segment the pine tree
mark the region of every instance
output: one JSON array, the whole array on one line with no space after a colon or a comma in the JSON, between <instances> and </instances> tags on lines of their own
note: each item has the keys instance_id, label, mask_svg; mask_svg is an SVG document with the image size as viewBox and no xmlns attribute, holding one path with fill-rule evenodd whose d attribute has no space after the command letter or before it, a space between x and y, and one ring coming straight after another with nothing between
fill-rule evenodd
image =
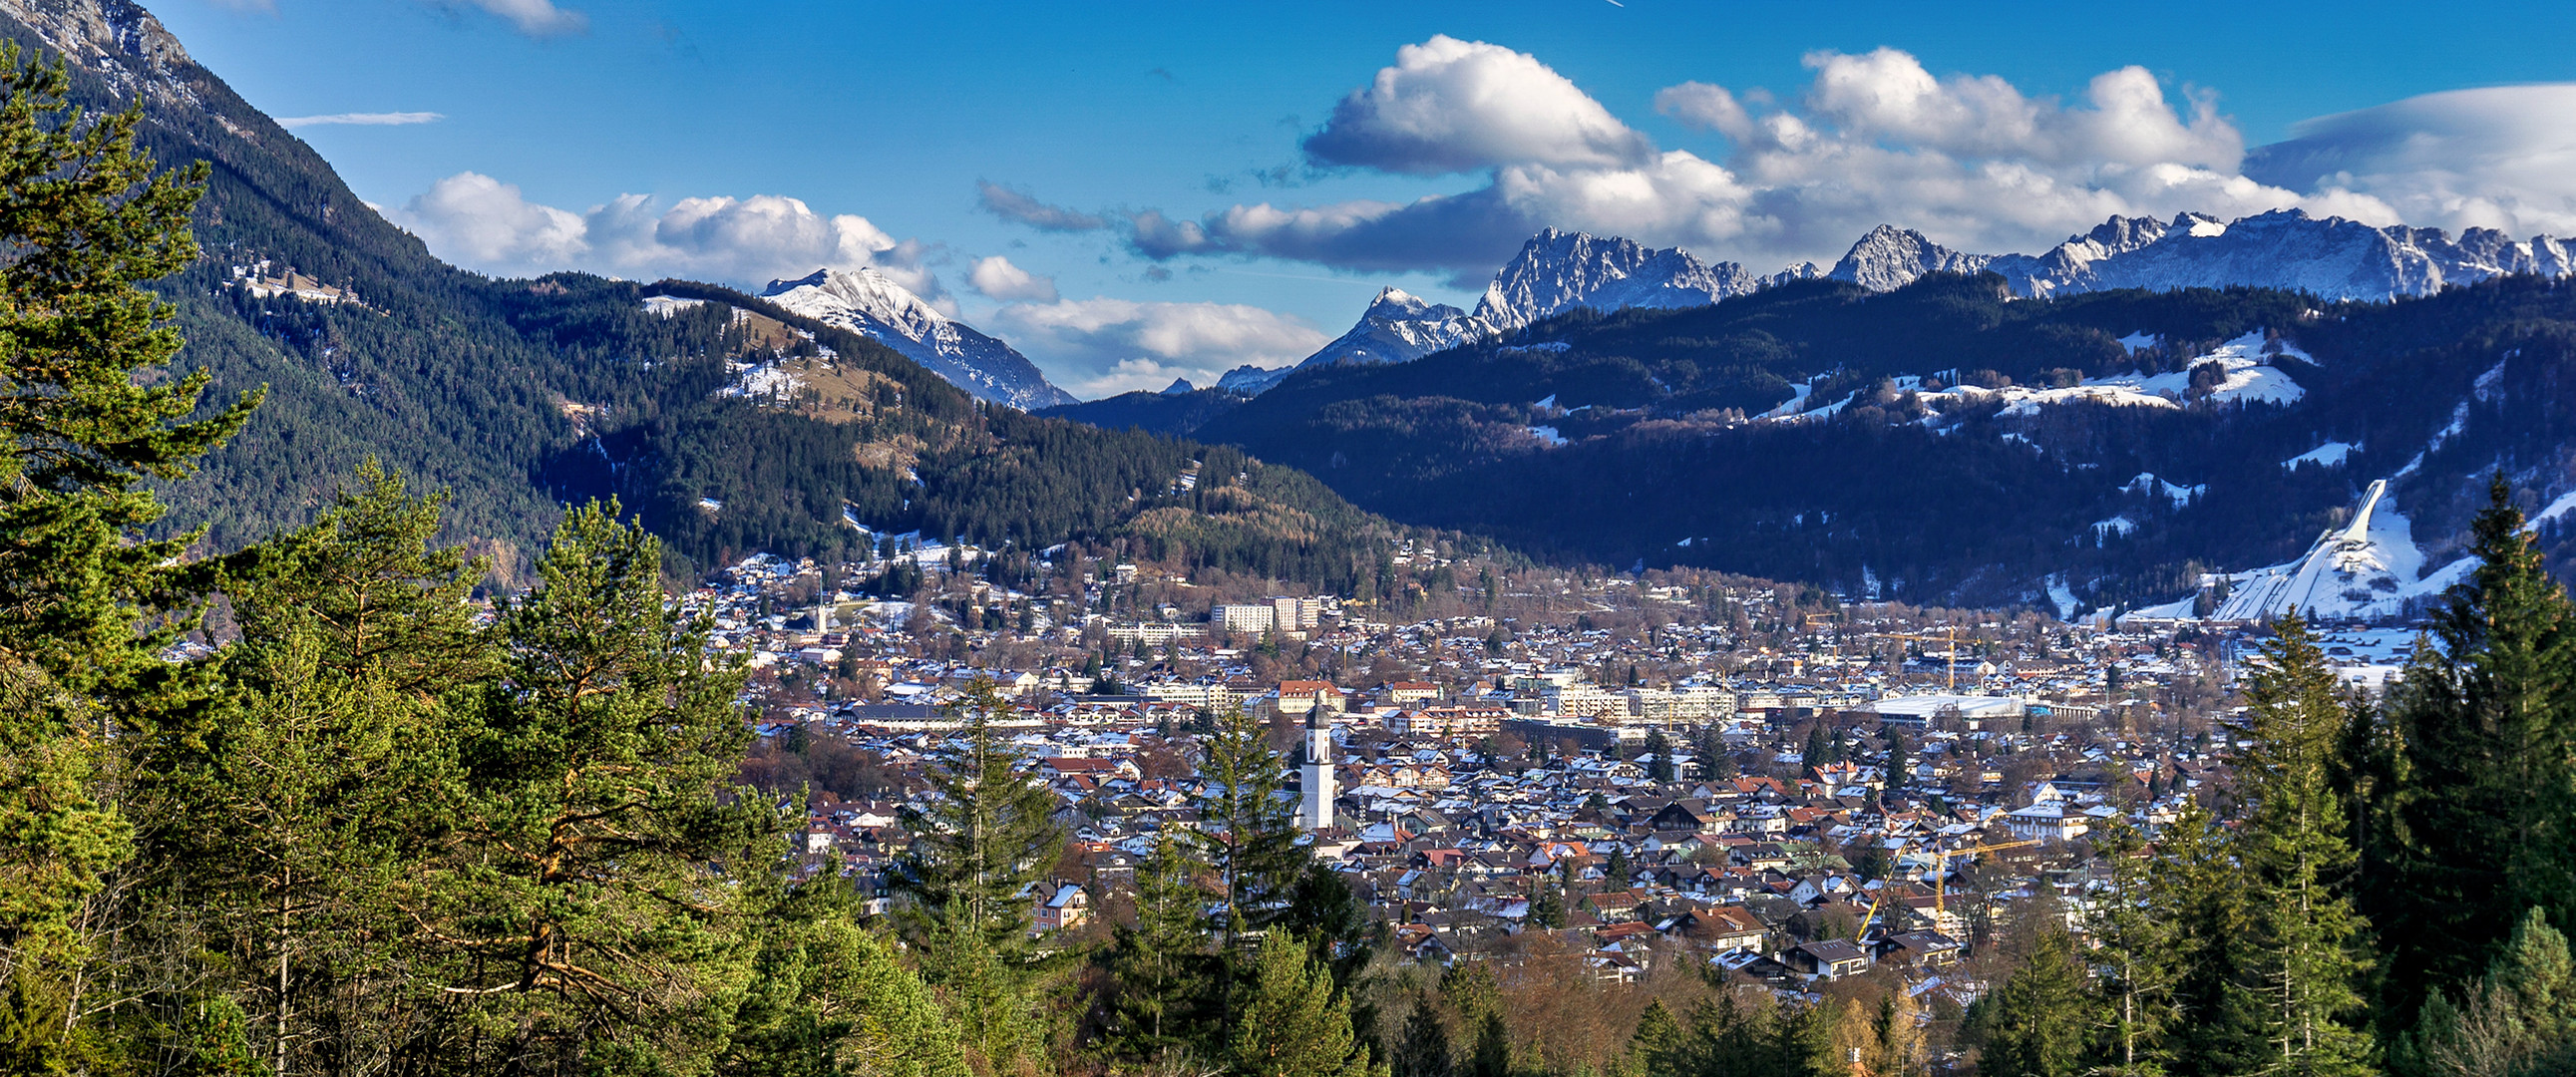
<instances>
[{"instance_id":1,"label":"pine tree","mask_svg":"<svg viewBox=\"0 0 2576 1077\"><path fill-rule=\"evenodd\" d=\"M1650 1001L1631 1035L1627 1051L1630 1073L1660 1075L1682 1073L1686 1064L1683 1032L1671 1011L1658 998Z\"/></svg>"},{"instance_id":2,"label":"pine tree","mask_svg":"<svg viewBox=\"0 0 2576 1077\"><path fill-rule=\"evenodd\" d=\"M2265 1070L2302 1074L2363 1074L2373 1053L2368 1033L2344 1023L2362 1007L2358 986L2365 968L2354 952L2363 925L2341 887L2357 858L2344 838L2346 806L2333 788L2330 773L2346 715L2335 681L2304 622L2294 615L2279 619L2250 671L2249 707L2238 735L2253 743L2235 763L2240 788L2250 805L2233 845L2244 875L2250 914L2240 966L2247 975L2243 987L2261 998Z\"/></svg>"},{"instance_id":3,"label":"pine tree","mask_svg":"<svg viewBox=\"0 0 2576 1077\"><path fill-rule=\"evenodd\" d=\"M2093 956L2105 1025L2095 1072L2122 1077L2147 1077L2161 1073L2168 1052L2164 1035L2170 1023L2176 970L2173 966L2179 918L2161 905L2153 885L2152 864L2139 833L2116 822L2092 834L2095 852L2108 866L2108 880L2088 911L2086 929L2096 946Z\"/></svg>"},{"instance_id":4,"label":"pine tree","mask_svg":"<svg viewBox=\"0 0 2576 1077\"><path fill-rule=\"evenodd\" d=\"M1235 1073L1244 1077L1362 1077L1369 1073L1368 1054L1353 1034L1346 1002L1334 992L1329 971L1310 959L1305 947L1274 931L1263 938L1229 1046Z\"/></svg>"},{"instance_id":5,"label":"pine tree","mask_svg":"<svg viewBox=\"0 0 2576 1077\"><path fill-rule=\"evenodd\" d=\"M2150 875L2150 914L2165 925L2169 939L2166 951L2175 975L2171 989L2172 1017L2167 1036L2168 1072L2189 1077L2226 1077L2253 1069L2262 1049L2259 1011L2239 987L2249 912L2235 852L2207 810L2193 803L2164 828Z\"/></svg>"},{"instance_id":6,"label":"pine tree","mask_svg":"<svg viewBox=\"0 0 2576 1077\"><path fill-rule=\"evenodd\" d=\"M1118 1023L1113 1034L1117 1050L1130 1058L1147 1059L1188 1042L1211 1008L1211 973L1205 928L1206 895L1196 878L1204 868L1184 845L1165 832L1136 870L1136 924L1119 926L1107 963L1119 987L1112 1005Z\"/></svg>"},{"instance_id":7,"label":"pine tree","mask_svg":"<svg viewBox=\"0 0 2576 1077\"><path fill-rule=\"evenodd\" d=\"M1652 756L1648 771L1649 780L1659 783L1668 783L1676 780L1676 771L1671 757L1674 751L1672 743L1660 727L1649 731L1643 750Z\"/></svg>"},{"instance_id":8,"label":"pine tree","mask_svg":"<svg viewBox=\"0 0 2576 1077\"><path fill-rule=\"evenodd\" d=\"M2073 939L2062 930L2046 933L2026 965L2003 982L1990 998L1980 1001L1983 1042L1977 1072L2002 1077L2069 1077L2079 1072L2086 1055L2085 1035L2092 1024L2083 965L2076 959Z\"/></svg>"},{"instance_id":9,"label":"pine tree","mask_svg":"<svg viewBox=\"0 0 2576 1077\"><path fill-rule=\"evenodd\" d=\"M2495 954L2510 926L2488 910L2539 907L2557 924L2576 923L2576 631L2565 591L2549 576L2500 473L2491 485L2491 504L2473 522L2471 550L2480 565L2450 603L2433 618L2434 647L2420 647L2388 704L2389 737L2397 747L2384 843L2393 845L2388 916L2407 928L2391 934L2389 1019L2404 1022L2423 991L2461 986Z\"/></svg>"},{"instance_id":10,"label":"pine tree","mask_svg":"<svg viewBox=\"0 0 2576 1077\"><path fill-rule=\"evenodd\" d=\"M1034 911L1027 892L1055 862L1063 848L1063 832L1052 816L1058 801L1025 758L1004 739L993 723L1010 715L1010 705L989 680L978 679L947 713L964 727L935 751L927 776L934 795L929 806L904 818L913 842L889 872L889 888L909 902L904 917L918 935L928 935L928 922L960 910L988 948L1011 953L1025 941Z\"/></svg>"},{"instance_id":11,"label":"pine tree","mask_svg":"<svg viewBox=\"0 0 2576 1077\"><path fill-rule=\"evenodd\" d=\"M160 652L176 641L204 587L204 574L183 557L195 536L148 536L162 512L148 484L183 478L196 459L238 430L257 403L257 394L196 418L208 374L170 371L181 345L167 306L140 285L186 267L198 253L187 222L207 169L161 170L135 143L142 107L95 117L67 104L68 72L8 44L0 55L0 245L11 253L0 269L0 1030L0 1068L35 1070L68 1064L68 1042L99 1003L85 994L99 981L81 970L97 943L82 912L130 852L128 823L104 785L110 743L198 705L210 690L204 670L160 661Z\"/></svg>"},{"instance_id":12,"label":"pine tree","mask_svg":"<svg viewBox=\"0 0 2576 1077\"><path fill-rule=\"evenodd\" d=\"M1435 1001L1426 995L1417 995L1401 1027L1400 1038L1394 1050L1391 1069L1393 1077L1452 1077L1457 1065L1447 1025Z\"/></svg>"},{"instance_id":13,"label":"pine tree","mask_svg":"<svg viewBox=\"0 0 2576 1077\"><path fill-rule=\"evenodd\" d=\"M1214 868L1220 887L1213 929L1229 946L1236 933L1264 928L1285 914L1292 888L1308 859L1298 845L1291 805L1280 793L1287 764L1258 720L1236 707L1219 714L1215 731L1205 738L1199 810L1203 826L1203 857Z\"/></svg>"},{"instance_id":14,"label":"pine tree","mask_svg":"<svg viewBox=\"0 0 2576 1077\"><path fill-rule=\"evenodd\" d=\"M271 1073L284 1073L296 1062L381 1052L393 998L382 978L396 957L388 945L403 933L400 913L384 902L384 884L407 870L400 825L414 814L402 784L405 755L444 721L449 698L491 670L495 652L464 602L479 573L455 552L433 549L440 499L408 497L401 482L370 463L313 524L269 541L224 566L223 590L232 600L243 638L222 653L223 703L166 729L164 736L134 739L133 797L147 858L134 873L154 901L189 910L184 922L148 920L133 932L179 946L183 928L231 959L209 968L209 981L256 1019L247 1027Z\"/></svg>"},{"instance_id":15,"label":"pine tree","mask_svg":"<svg viewBox=\"0 0 2576 1077\"><path fill-rule=\"evenodd\" d=\"M2416 1029L2392 1050L2406 1071L2448 1077L2511 1077L2569 1072L2576 1063L2576 962L2571 962L2567 940L2536 907L2528 912L2484 978L2457 1004L2439 992L2429 1000Z\"/></svg>"},{"instance_id":16,"label":"pine tree","mask_svg":"<svg viewBox=\"0 0 2576 1077\"><path fill-rule=\"evenodd\" d=\"M759 953L740 1003L730 1015L731 1034L708 1068L717 1077L836 1077L852 1073L884 1074L888 1077L969 1077L958 1029L917 974L903 967L891 946L860 926L861 912L854 891L828 880L800 887L774 906L761 923Z\"/></svg>"},{"instance_id":17,"label":"pine tree","mask_svg":"<svg viewBox=\"0 0 2576 1077\"><path fill-rule=\"evenodd\" d=\"M1530 927L1541 930L1554 930L1565 926L1568 913L1564 891L1555 881L1549 880L1536 886L1527 906L1527 919Z\"/></svg>"},{"instance_id":18,"label":"pine tree","mask_svg":"<svg viewBox=\"0 0 2576 1077\"><path fill-rule=\"evenodd\" d=\"M713 865L770 865L783 855L787 814L756 792L728 787L750 735L738 709L741 674L708 664L705 623L688 619L661 592L661 544L638 527L619 523L614 502L569 511L536 568L535 593L507 604L496 627L504 647L500 671L443 730L444 743L423 745L413 793L430 801L412 816L413 835L438 853L394 890L425 954L417 974L427 988L466 1004L440 1048L451 1068L489 1070L591 1059L642 1068L705 1055L753 955L744 928L767 894L764 888L721 884Z\"/></svg>"}]
</instances>

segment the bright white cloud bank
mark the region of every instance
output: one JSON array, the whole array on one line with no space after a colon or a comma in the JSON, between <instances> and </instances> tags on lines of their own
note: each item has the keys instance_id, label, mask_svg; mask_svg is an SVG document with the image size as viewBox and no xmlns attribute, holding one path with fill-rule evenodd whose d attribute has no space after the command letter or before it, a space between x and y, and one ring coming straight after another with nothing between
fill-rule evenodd
<instances>
[{"instance_id":1,"label":"bright white cloud bank","mask_svg":"<svg viewBox=\"0 0 2576 1077\"><path fill-rule=\"evenodd\" d=\"M1997 76L1936 75L1902 50L1809 54L1810 86L1787 102L1698 81L1667 87L1654 99L1659 113L1725 138L1731 149L1716 159L1658 147L1533 55L1443 36L1400 49L1395 63L1343 99L1303 147L1313 163L1409 174L1482 173L1483 186L1406 203L1361 200L1317 205L1241 204L1184 221L1150 210L1129 216L1131 245L1153 259L1197 252L1271 255L1358 270L1445 269L1479 279L1541 227L1576 229L1683 247L1764 270L1806 259L1829 263L1864 232L1883 222L1917 229L1956 249L2038 252L2113 215L2213 214L2225 218L2289 206L2381 224L2500 227L2517 235L2576 231L2575 87L2551 86L2438 94L2302 125L2295 141L2252 152L2209 92L2186 92L2178 104L2151 73L2134 66L2097 75L2077 101L2028 95Z\"/></svg>"},{"instance_id":2,"label":"bright white cloud bank","mask_svg":"<svg viewBox=\"0 0 2576 1077\"><path fill-rule=\"evenodd\" d=\"M1094 397L1141 389L1161 390L1179 377L1205 387L1230 368L1247 362L1271 368L1309 355L1331 339L1300 319L1253 306L1204 302L1139 302L1109 298L1005 305L986 327L1051 368L1093 372L1064 385L1079 396Z\"/></svg>"}]
</instances>

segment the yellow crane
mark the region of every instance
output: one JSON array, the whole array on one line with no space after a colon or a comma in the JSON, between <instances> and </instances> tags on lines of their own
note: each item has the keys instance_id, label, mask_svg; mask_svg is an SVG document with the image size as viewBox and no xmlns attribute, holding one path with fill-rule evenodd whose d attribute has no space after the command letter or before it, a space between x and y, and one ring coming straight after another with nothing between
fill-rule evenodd
<instances>
[{"instance_id":1,"label":"yellow crane","mask_svg":"<svg viewBox=\"0 0 2576 1077\"><path fill-rule=\"evenodd\" d=\"M1955 692L1956 671L1958 664L1958 625L1943 626L1943 634L1939 635L1908 633L1886 633L1887 638L1921 642L1943 642L1948 644L1946 691Z\"/></svg>"},{"instance_id":2,"label":"yellow crane","mask_svg":"<svg viewBox=\"0 0 2576 1077\"><path fill-rule=\"evenodd\" d=\"M1948 860L1955 856L1969 856L1978 854L2041 845L2041 839L2028 839L2005 842L1984 844L1962 849L1948 850L1933 850L1936 891L1935 915L1936 921L1946 913L1946 881Z\"/></svg>"}]
</instances>

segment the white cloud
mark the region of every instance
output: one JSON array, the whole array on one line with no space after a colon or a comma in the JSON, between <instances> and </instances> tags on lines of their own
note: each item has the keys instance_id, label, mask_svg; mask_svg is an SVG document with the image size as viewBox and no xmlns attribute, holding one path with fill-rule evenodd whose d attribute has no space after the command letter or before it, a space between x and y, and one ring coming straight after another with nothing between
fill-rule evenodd
<instances>
[{"instance_id":1,"label":"white cloud","mask_svg":"<svg viewBox=\"0 0 2576 1077\"><path fill-rule=\"evenodd\" d=\"M1345 96L1323 128L1303 143L1308 154L1318 162L1421 174L1462 172L1516 162L1556 166L1607 167L1633 163L1651 154L1647 140L1570 82L1531 56L1488 43L1463 41L1440 34L1421 44L1400 47L1395 65L1380 70L1372 84Z\"/></svg>"},{"instance_id":2,"label":"white cloud","mask_svg":"<svg viewBox=\"0 0 2576 1077\"><path fill-rule=\"evenodd\" d=\"M846 270L869 266L951 314L954 305L925 261L931 249L917 240L898 240L860 215L820 215L799 199L773 195L687 198L666 205L651 195L626 194L581 213L529 202L518 187L468 171L442 180L386 217L421 236L435 254L469 268L501 275L524 275L574 268L633 278L677 276L756 286L770 279L803 276L819 266Z\"/></svg>"},{"instance_id":3,"label":"white cloud","mask_svg":"<svg viewBox=\"0 0 2576 1077\"><path fill-rule=\"evenodd\" d=\"M1044 303L1014 303L999 308L987 327L1053 370L1070 372L1059 380L1078 395L1093 397L1140 389L1162 389L1178 377L1206 386L1227 370L1245 363L1274 367L1310 355L1330 339L1301 319L1253 306L1207 302L1140 302L1105 297Z\"/></svg>"},{"instance_id":4,"label":"white cloud","mask_svg":"<svg viewBox=\"0 0 2576 1077\"><path fill-rule=\"evenodd\" d=\"M579 11L558 8L549 0L440 0L443 7L468 6L480 9L508 21L521 33L535 37L543 37L585 33L589 25L587 16Z\"/></svg>"},{"instance_id":5,"label":"white cloud","mask_svg":"<svg viewBox=\"0 0 2576 1077\"><path fill-rule=\"evenodd\" d=\"M1696 81L1658 92L1657 111L1727 139L1729 151L1714 157L1656 148L1538 58L1493 45L1438 37L1400 51L1397 63L1345 98L1305 147L1312 162L1414 174L1481 171L1483 185L1403 203L1363 200L1316 205L1244 204L1181 221L1149 209L1128 216L1130 247L1151 259L1201 252L1264 255L1365 270L1431 269L1481 277L1541 226L1616 234L1768 270L1803 259L1831 263L1857 237L1882 222L1915 228L1956 249L2038 252L2113 215L2248 214L2292 206L2380 223L2445 214L2448 223L2546 222L2576 216L2576 134L2559 119L2576 107L2576 88L2470 92L2495 95L2329 118L2301 128L2300 153L2247 152L2243 135L2206 91L2171 92L2142 67L2098 74L2075 100L2030 95L1995 75L1936 75L1902 50L1807 55L1812 84L1789 101ZM2462 158L2480 161L2476 175L2446 177L2438 166ZM2423 142L2428 125L2467 133L2466 142Z\"/></svg>"},{"instance_id":6,"label":"white cloud","mask_svg":"<svg viewBox=\"0 0 2576 1077\"><path fill-rule=\"evenodd\" d=\"M441 257L472 268L506 272L537 272L574 267L587 252L586 224L580 215L525 200L521 188L477 173L463 172L442 180L398 210L387 213L388 219L415 232Z\"/></svg>"},{"instance_id":7,"label":"white cloud","mask_svg":"<svg viewBox=\"0 0 2576 1077\"><path fill-rule=\"evenodd\" d=\"M1005 256L996 255L977 260L969 275L969 283L980 293L999 300L1054 303L1059 297L1052 278L1032 274L1009 261Z\"/></svg>"},{"instance_id":8,"label":"white cloud","mask_svg":"<svg viewBox=\"0 0 2576 1077\"><path fill-rule=\"evenodd\" d=\"M2455 229L2498 228L2520 239L2540 232L2564 236L2576 232L2576 129L2567 119L2576 113L2576 83L2444 91L2376 107L2309 120L2293 127L2293 139L2256 150L2248 157L2246 172L2268 183L2300 189L2347 192L2379 201L2409 224Z\"/></svg>"},{"instance_id":9,"label":"white cloud","mask_svg":"<svg viewBox=\"0 0 2576 1077\"><path fill-rule=\"evenodd\" d=\"M346 113L284 118L280 118L276 122L289 129L311 126L341 125L370 126L397 126L433 123L447 118L442 114L435 112L381 112L377 113Z\"/></svg>"}]
</instances>

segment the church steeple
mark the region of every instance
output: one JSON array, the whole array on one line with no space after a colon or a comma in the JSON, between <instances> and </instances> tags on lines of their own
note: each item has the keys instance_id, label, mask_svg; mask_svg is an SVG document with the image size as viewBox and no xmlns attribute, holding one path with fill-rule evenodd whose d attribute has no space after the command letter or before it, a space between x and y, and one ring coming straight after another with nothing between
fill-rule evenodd
<instances>
[{"instance_id":1,"label":"church steeple","mask_svg":"<svg viewBox=\"0 0 2576 1077\"><path fill-rule=\"evenodd\" d=\"M1307 712L1305 732L1301 749L1301 797L1297 820L1300 827L1311 832L1332 827L1335 793L1333 771L1333 744L1324 706L1319 705Z\"/></svg>"}]
</instances>

